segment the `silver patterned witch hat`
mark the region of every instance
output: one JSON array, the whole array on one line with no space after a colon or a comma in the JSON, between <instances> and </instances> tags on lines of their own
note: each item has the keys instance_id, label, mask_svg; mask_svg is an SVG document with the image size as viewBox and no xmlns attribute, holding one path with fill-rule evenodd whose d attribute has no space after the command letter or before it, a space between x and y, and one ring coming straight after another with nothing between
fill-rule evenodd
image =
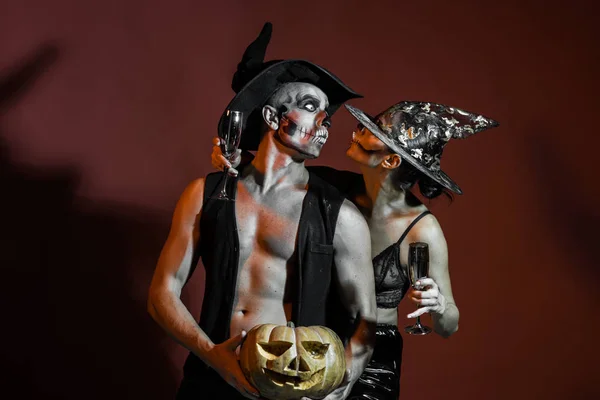
<instances>
[{"instance_id":1,"label":"silver patterned witch hat","mask_svg":"<svg viewBox=\"0 0 600 400\"><path fill-rule=\"evenodd\" d=\"M441 157L445 146L452 139L462 139L484 130L499 126L498 122L484 116L472 113L445 105L427 102L411 101L403 101L392 106L372 119L362 111L350 105L344 105L348 110L358 121L405 161L442 186L457 194L462 194L462 190L440 167Z\"/></svg>"}]
</instances>

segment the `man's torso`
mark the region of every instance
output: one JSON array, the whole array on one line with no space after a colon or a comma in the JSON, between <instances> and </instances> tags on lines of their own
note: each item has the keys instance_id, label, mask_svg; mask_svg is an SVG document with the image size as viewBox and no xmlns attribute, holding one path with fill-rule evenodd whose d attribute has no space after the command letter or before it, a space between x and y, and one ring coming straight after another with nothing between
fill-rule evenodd
<instances>
[{"instance_id":1,"label":"man's torso","mask_svg":"<svg viewBox=\"0 0 600 400\"><path fill-rule=\"evenodd\" d=\"M275 185L264 194L252 179L242 178L237 183L235 211L239 242L239 262L236 293L230 327L230 335L235 336L243 330L248 330L258 324L271 323L284 325L291 317L292 302L296 295L296 273L295 256L298 230L302 209L302 204L307 192L308 179L292 184Z\"/></svg>"}]
</instances>

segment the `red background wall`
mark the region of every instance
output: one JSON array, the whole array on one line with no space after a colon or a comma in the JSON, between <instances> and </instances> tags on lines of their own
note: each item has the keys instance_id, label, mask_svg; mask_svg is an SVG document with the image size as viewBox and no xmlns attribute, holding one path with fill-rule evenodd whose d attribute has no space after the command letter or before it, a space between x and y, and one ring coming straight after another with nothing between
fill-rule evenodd
<instances>
[{"instance_id":1,"label":"red background wall","mask_svg":"<svg viewBox=\"0 0 600 400\"><path fill-rule=\"evenodd\" d=\"M597 162L598 56L597 11L592 1L356 1L289 3L274 1L141 1L16 0L3 2L0 14L0 212L2 291L2 359L11 368L2 391L20 390L20 399L35 395L50 399L101 398L172 399L186 352L170 341L145 313L146 294L154 265L168 230L170 214L181 191L189 181L210 171L209 152L218 117L231 97L230 78L243 51L267 19L275 24L268 58L308 58L332 70L366 97L351 103L373 113L402 99L426 99L484 113L501 122L501 127L449 145L442 166L466 192L450 205L441 200L431 206L443 225L449 244L453 284L461 315L460 331L448 341L435 336L406 338L402 386L405 398L427 395L429 399L481 398L485 399L586 398L598 396L598 296L597 227L599 222ZM354 122L343 110L335 116L332 135L318 163L351 170L355 168L343 155ZM203 279L198 272L183 295L193 312L199 314ZM402 316L413 307L404 303Z\"/></svg>"}]
</instances>

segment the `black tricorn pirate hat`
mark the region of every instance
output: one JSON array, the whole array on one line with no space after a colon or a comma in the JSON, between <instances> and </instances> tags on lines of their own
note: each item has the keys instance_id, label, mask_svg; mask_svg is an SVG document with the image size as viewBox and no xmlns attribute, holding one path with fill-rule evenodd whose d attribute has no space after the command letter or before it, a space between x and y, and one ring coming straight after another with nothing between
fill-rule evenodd
<instances>
[{"instance_id":1,"label":"black tricorn pirate hat","mask_svg":"<svg viewBox=\"0 0 600 400\"><path fill-rule=\"evenodd\" d=\"M266 22L259 35L247 48L232 80L232 88L236 94L226 108L219 121L218 128L219 134L226 128L227 110L243 111L244 115L244 127L239 148L246 150L257 150L260 139L260 126L262 119L261 111L262 107L275 91L285 83L298 82L310 83L321 89L328 97L329 105L326 111L331 117L341 105L352 98L358 98L363 97L351 89L337 77L322 67L306 60L293 59L289 60L272 60L264 63L265 54L272 34L272 23Z\"/></svg>"}]
</instances>

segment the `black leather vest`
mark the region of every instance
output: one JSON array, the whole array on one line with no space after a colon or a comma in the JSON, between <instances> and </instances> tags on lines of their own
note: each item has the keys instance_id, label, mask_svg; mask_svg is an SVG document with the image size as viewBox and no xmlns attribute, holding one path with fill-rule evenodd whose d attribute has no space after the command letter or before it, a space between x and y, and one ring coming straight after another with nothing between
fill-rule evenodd
<instances>
[{"instance_id":1,"label":"black leather vest","mask_svg":"<svg viewBox=\"0 0 600 400\"><path fill-rule=\"evenodd\" d=\"M308 190L303 202L297 240L296 258L296 289L297 297L293 304L292 319L296 326L324 325L336 330L343 340L345 333L338 327L340 316L344 314L342 305L334 287L330 288L330 284L335 273L333 241L338 214L344 199L338 190L314 174L309 172ZM235 202L211 199L220 189L224 173L218 172L207 175L205 182L204 200L200 224L200 237L199 252L206 271L205 290L199 325L214 343L221 343L229 338L229 327L234 304L239 258L239 242L235 217ZM192 377L206 369L206 365L191 352L184 366L184 376ZM235 196L237 185L237 179L228 178L228 194ZM329 320L328 315L336 318L335 324Z\"/></svg>"}]
</instances>

